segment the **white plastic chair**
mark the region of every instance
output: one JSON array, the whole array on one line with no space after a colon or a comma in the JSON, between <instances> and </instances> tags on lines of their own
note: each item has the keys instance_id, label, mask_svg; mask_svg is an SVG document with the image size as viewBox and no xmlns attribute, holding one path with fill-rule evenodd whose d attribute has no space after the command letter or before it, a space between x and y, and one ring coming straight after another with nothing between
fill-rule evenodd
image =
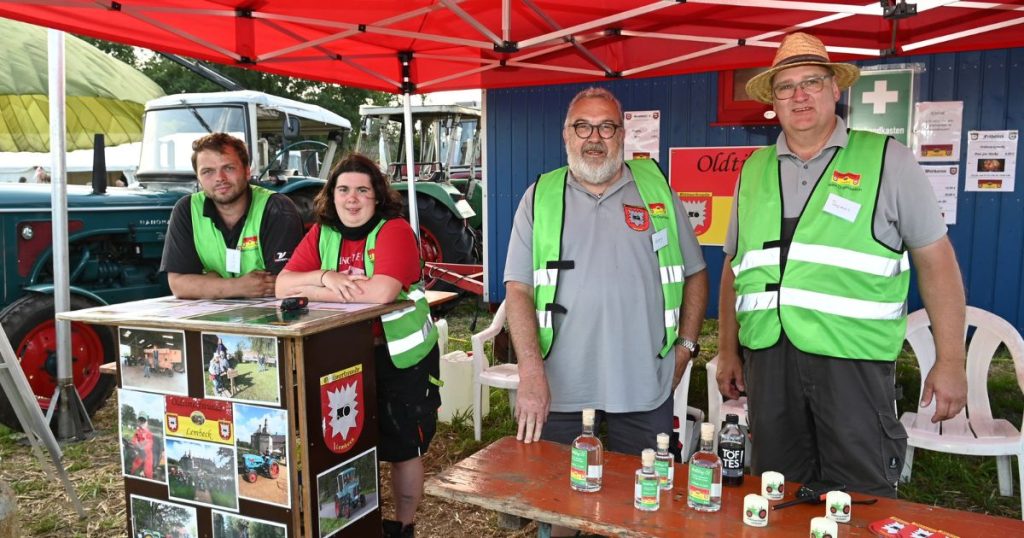
<instances>
[{"instance_id":1,"label":"white plastic chair","mask_svg":"<svg viewBox=\"0 0 1024 538\"><path fill-rule=\"evenodd\" d=\"M695 430L699 430L699 425L703 417L703 411L688 406L688 394L693 364L693 360L689 361L679 384L676 388L674 394L674 430L678 435L683 463L687 463L690 456L695 449L695 444L699 444L699 435L695 435ZM696 423L690 423L687 419L688 414L697 417ZM693 441L697 438L696 443Z\"/></svg>"},{"instance_id":2,"label":"white plastic chair","mask_svg":"<svg viewBox=\"0 0 1024 538\"><path fill-rule=\"evenodd\" d=\"M494 339L502 329L505 321L505 303L502 302L495 314L490 326L471 337L474 377L472 399L475 440L481 441L482 417L482 398L489 397L489 391L483 391L484 386L495 387L508 390L510 407L514 412L516 395L519 382L518 368L517 364L499 364L491 366L484 349L485 342Z\"/></svg>"},{"instance_id":3,"label":"white plastic chair","mask_svg":"<svg viewBox=\"0 0 1024 538\"><path fill-rule=\"evenodd\" d=\"M707 376L708 410L708 421L715 426L715 447L717 451L717 436L726 415L735 413L739 418L739 424L747 428L747 396L742 396L738 399L725 400L719 389L716 377L717 373L718 354L706 364ZM745 466L749 467L752 460L752 446L748 436L745 445Z\"/></svg>"},{"instance_id":4,"label":"white plastic chair","mask_svg":"<svg viewBox=\"0 0 1024 538\"><path fill-rule=\"evenodd\" d=\"M947 453L996 457L1000 494L1011 497L1013 490L1010 456L1017 456L1019 476L1024 480L1024 438L1019 430L1006 419L993 419L987 389L988 373L992 357L1001 344L1005 345L1013 360L1019 387L1024 391L1024 340L1012 325L995 314L973 307L967 307L966 326L976 328L968 347L966 360L968 391L966 407L957 416L936 424L931 423L935 402L926 407L919 407L917 412L905 412L900 419L908 434L908 445L901 479L910 481L915 447ZM935 363L935 348L927 312L922 309L909 315L907 327L907 339L916 355L923 380ZM1024 487L1022 487L1021 500L1024 510Z\"/></svg>"}]
</instances>

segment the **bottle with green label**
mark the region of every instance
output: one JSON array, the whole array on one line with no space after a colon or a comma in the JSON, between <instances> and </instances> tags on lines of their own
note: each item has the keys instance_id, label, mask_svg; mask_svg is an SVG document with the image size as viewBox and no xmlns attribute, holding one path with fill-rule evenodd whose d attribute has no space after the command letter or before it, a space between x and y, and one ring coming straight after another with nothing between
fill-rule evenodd
<instances>
[{"instance_id":1,"label":"bottle with green label","mask_svg":"<svg viewBox=\"0 0 1024 538\"><path fill-rule=\"evenodd\" d=\"M644 511L655 511L659 509L660 503L660 479L654 468L655 460L655 451L651 449L644 449L641 454L641 468L636 471L634 495L634 505L636 509Z\"/></svg>"},{"instance_id":2,"label":"bottle with green label","mask_svg":"<svg viewBox=\"0 0 1024 538\"><path fill-rule=\"evenodd\" d=\"M704 422L701 426L701 437L700 450L694 453L689 463L688 488L687 505L697 511L712 512L720 510L721 506L722 471L722 461L713 449L714 435L714 424Z\"/></svg>"},{"instance_id":3,"label":"bottle with green label","mask_svg":"<svg viewBox=\"0 0 1024 538\"><path fill-rule=\"evenodd\" d=\"M594 435L595 409L583 409L582 413L583 431L573 442L571 446L571 456L570 485L572 489L585 492L595 492L601 489L603 470L603 446L599 438Z\"/></svg>"},{"instance_id":4,"label":"bottle with green label","mask_svg":"<svg viewBox=\"0 0 1024 538\"><path fill-rule=\"evenodd\" d=\"M668 451L670 439L669 435L665 433L661 433L657 435L657 450L655 454L654 468L659 478L660 489L665 490L672 490L674 479L674 456Z\"/></svg>"}]
</instances>

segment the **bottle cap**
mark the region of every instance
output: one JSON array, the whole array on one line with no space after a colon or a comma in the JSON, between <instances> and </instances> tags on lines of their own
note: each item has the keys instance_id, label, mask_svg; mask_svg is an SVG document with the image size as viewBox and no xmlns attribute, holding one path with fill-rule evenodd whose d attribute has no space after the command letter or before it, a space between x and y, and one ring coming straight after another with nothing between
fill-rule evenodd
<instances>
[{"instance_id":1,"label":"bottle cap","mask_svg":"<svg viewBox=\"0 0 1024 538\"><path fill-rule=\"evenodd\" d=\"M701 440L713 440L714 436L715 427L712 423L708 422L704 422L701 426Z\"/></svg>"},{"instance_id":2,"label":"bottle cap","mask_svg":"<svg viewBox=\"0 0 1024 538\"><path fill-rule=\"evenodd\" d=\"M737 424L739 423L739 419L738 415L734 414L727 414L726 417L726 423Z\"/></svg>"},{"instance_id":3,"label":"bottle cap","mask_svg":"<svg viewBox=\"0 0 1024 538\"><path fill-rule=\"evenodd\" d=\"M655 457L655 451L652 449L644 449L641 454L642 465L646 467L653 466Z\"/></svg>"},{"instance_id":4,"label":"bottle cap","mask_svg":"<svg viewBox=\"0 0 1024 538\"><path fill-rule=\"evenodd\" d=\"M591 408L586 408L582 410L582 420L584 424L593 425L595 417L595 410Z\"/></svg>"},{"instance_id":5,"label":"bottle cap","mask_svg":"<svg viewBox=\"0 0 1024 538\"><path fill-rule=\"evenodd\" d=\"M659 433L657 436L657 448L660 450L666 450L668 449L670 437L667 433Z\"/></svg>"}]
</instances>

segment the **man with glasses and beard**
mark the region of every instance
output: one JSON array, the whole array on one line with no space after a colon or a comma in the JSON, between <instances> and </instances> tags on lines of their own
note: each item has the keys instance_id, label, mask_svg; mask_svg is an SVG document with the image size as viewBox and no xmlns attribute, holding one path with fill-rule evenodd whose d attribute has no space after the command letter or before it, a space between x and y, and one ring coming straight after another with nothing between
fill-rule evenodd
<instances>
[{"instance_id":1,"label":"man with glasses and beard","mask_svg":"<svg viewBox=\"0 0 1024 538\"><path fill-rule=\"evenodd\" d=\"M830 62L824 43L809 34L795 33L783 39L771 68L751 79L745 88L752 98L773 106L782 128L776 144L756 151L743 163L726 241L720 300L718 384L723 395L734 399L746 390L753 447L751 474L771 470L783 473L787 480L802 482L828 480L867 494L895 496L908 437L895 412L895 363L905 336L911 257L934 337L936 361L923 383L921 406L935 402L934 423L957 415L966 401L964 333L965 297L960 271L930 184L908 148L882 135L848 129L835 112L841 93L859 78L859 69L851 64Z\"/></svg>"},{"instance_id":2,"label":"man with glasses and beard","mask_svg":"<svg viewBox=\"0 0 1024 538\"><path fill-rule=\"evenodd\" d=\"M244 141L225 133L212 133L193 141L192 162L201 190L178 201L171 214L160 270L168 272L168 282L172 292L179 299L211 299L237 297L262 297L274 295L276 276L284 267L304 233L301 217L294 203L284 195L250 184L250 158Z\"/></svg>"},{"instance_id":3,"label":"man with glasses and beard","mask_svg":"<svg viewBox=\"0 0 1024 538\"><path fill-rule=\"evenodd\" d=\"M507 317L518 364L520 380L515 412L518 422L517 439L527 443L542 439L568 444L581 432L581 409L596 408L596 428L606 421L609 450L637 455L656 444L656 434L673 430L673 392L690 360L698 354L697 341L707 302L707 279L703 257L684 208L654 160L623 161L624 132L621 104L608 90L591 87L577 94L570 104L562 132L569 165L544 174L525 192L515 216L505 271Z\"/></svg>"}]
</instances>

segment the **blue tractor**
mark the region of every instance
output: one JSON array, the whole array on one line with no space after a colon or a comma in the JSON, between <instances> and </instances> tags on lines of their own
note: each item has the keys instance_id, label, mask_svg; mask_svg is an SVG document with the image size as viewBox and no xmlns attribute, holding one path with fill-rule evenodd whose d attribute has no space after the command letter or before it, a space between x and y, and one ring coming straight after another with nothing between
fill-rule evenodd
<instances>
[{"instance_id":1,"label":"blue tractor","mask_svg":"<svg viewBox=\"0 0 1024 538\"><path fill-rule=\"evenodd\" d=\"M335 497L335 506L337 517L347 519L351 517L353 511L366 505L365 495L361 492L359 476L355 468L347 468L340 473L337 478L338 488Z\"/></svg>"},{"instance_id":2,"label":"blue tractor","mask_svg":"<svg viewBox=\"0 0 1024 538\"><path fill-rule=\"evenodd\" d=\"M239 468L239 473L246 482L252 483L256 482L258 474L268 478L275 479L279 476L280 468L277 458L269 454L244 454L242 462Z\"/></svg>"}]
</instances>

